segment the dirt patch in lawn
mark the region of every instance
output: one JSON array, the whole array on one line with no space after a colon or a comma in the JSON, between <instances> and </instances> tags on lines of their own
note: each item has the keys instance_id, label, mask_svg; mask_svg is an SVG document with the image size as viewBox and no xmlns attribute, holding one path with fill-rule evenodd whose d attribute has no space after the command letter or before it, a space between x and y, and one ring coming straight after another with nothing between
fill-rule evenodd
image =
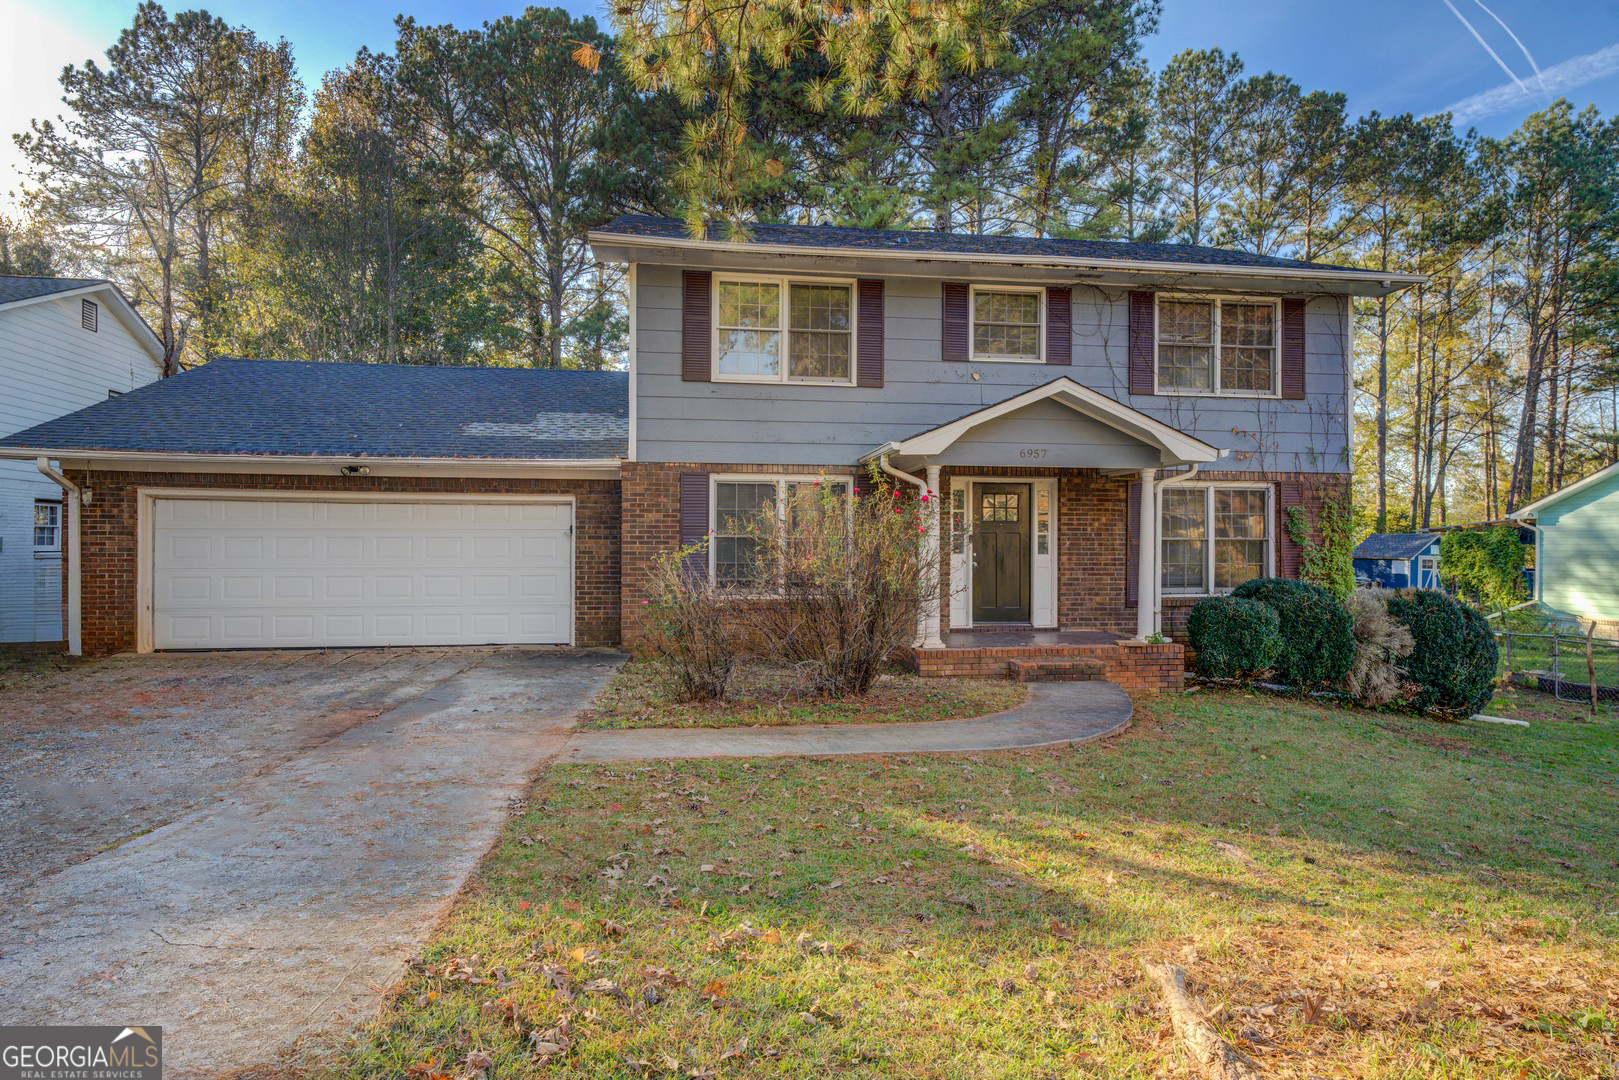
<instances>
[{"instance_id":1,"label":"dirt patch in lawn","mask_svg":"<svg viewBox=\"0 0 1619 1080\"><path fill-rule=\"evenodd\" d=\"M632 662L619 673L580 722L581 728L602 730L631 728L780 726L818 724L865 724L965 719L1002 712L1022 704L1027 698L1026 686L1008 680L926 679L905 673L884 674L865 697L829 698L805 692L802 677L790 669L761 665L742 665L733 679L731 698L725 702L675 703L663 698L647 665Z\"/></svg>"}]
</instances>

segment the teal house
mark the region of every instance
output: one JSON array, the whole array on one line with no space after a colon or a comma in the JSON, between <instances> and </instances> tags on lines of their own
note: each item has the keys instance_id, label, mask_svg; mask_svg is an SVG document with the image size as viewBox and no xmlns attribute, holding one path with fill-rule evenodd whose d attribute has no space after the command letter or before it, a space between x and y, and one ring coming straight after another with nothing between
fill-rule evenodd
<instances>
[{"instance_id":1,"label":"teal house","mask_svg":"<svg viewBox=\"0 0 1619 1080\"><path fill-rule=\"evenodd\" d=\"M1563 617L1587 630L1593 622L1599 635L1619 638L1619 464L1612 465L1516 511L1512 516L1535 525L1535 600L1551 615Z\"/></svg>"}]
</instances>

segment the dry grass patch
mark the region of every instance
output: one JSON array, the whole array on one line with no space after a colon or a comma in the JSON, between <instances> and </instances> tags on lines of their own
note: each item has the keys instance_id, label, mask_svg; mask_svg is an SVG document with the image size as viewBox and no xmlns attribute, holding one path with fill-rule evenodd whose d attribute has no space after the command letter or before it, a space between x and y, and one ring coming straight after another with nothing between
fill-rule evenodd
<instances>
[{"instance_id":1,"label":"dry grass patch","mask_svg":"<svg viewBox=\"0 0 1619 1080\"><path fill-rule=\"evenodd\" d=\"M829 698L807 693L798 674L789 668L760 664L741 664L733 678L730 699L723 702L675 703L664 698L645 664L626 664L579 723L586 728L781 726L805 724L861 724L963 719L1001 712L1024 703L1027 687L1007 680L926 679L910 674L894 673L881 677L865 697Z\"/></svg>"},{"instance_id":2,"label":"dry grass patch","mask_svg":"<svg viewBox=\"0 0 1619 1080\"><path fill-rule=\"evenodd\" d=\"M1612 723L1505 728L1363 713L1238 693L1197 692L1138 712L1135 730L1105 744L959 757L722 761L553 769L381 1018L360 1033L336 1074L347 1077L892 1076L938 1077L1181 1076L1186 1067L1140 958L1180 963L1221 1034L1275 1077L1611 1077L1619 1054L1619 871L1615 820L1619 741Z\"/></svg>"}]
</instances>

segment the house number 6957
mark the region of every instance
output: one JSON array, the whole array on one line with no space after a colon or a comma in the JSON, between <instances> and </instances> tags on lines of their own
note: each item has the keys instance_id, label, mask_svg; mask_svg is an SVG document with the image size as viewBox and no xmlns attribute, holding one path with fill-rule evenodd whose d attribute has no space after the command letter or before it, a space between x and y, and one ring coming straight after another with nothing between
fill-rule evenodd
<instances>
[{"instance_id":1,"label":"house number 6957","mask_svg":"<svg viewBox=\"0 0 1619 1080\"><path fill-rule=\"evenodd\" d=\"M1040 448L1028 447L1020 450L1020 458L1027 459L1036 459L1045 458L1048 452L1046 448Z\"/></svg>"}]
</instances>

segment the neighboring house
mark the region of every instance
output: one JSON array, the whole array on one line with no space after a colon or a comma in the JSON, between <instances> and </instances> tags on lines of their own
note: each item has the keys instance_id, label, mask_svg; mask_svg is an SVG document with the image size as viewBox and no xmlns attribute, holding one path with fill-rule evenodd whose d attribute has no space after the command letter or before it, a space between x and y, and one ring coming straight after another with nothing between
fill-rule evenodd
<instances>
[{"instance_id":1,"label":"neighboring house","mask_svg":"<svg viewBox=\"0 0 1619 1080\"><path fill-rule=\"evenodd\" d=\"M931 534L946 582L920 636L932 648L963 628L1098 631L1102 640L1180 628L1190 604L1260 574L1297 575L1300 550L1279 528L1285 512L1349 492L1351 296L1387 294L1420 278L1196 247L767 225L738 240L694 239L673 219L623 217L590 234L597 259L628 265L631 355L628 374L223 361L0 442L0 454L57 453L72 481L94 491L84 518L85 649L543 641L614 645L639 633L649 561L659 552L712 536L709 571L720 586L746 585L749 545L733 523L797 483L839 475L856 491L872 469L939 494Z\"/></svg>"},{"instance_id":2,"label":"neighboring house","mask_svg":"<svg viewBox=\"0 0 1619 1080\"><path fill-rule=\"evenodd\" d=\"M1387 588L1414 587L1428 589L1439 589L1440 537L1437 533L1374 534L1369 536L1354 549L1352 558L1357 584Z\"/></svg>"},{"instance_id":3,"label":"neighboring house","mask_svg":"<svg viewBox=\"0 0 1619 1080\"><path fill-rule=\"evenodd\" d=\"M1583 632L1595 624L1599 636L1619 637L1619 465L1612 465L1512 513L1514 519L1534 523L1536 537L1533 582L1535 598L1548 613L1579 625Z\"/></svg>"},{"instance_id":4,"label":"neighboring house","mask_svg":"<svg viewBox=\"0 0 1619 1080\"><path fill-rule=\"evenodd\" d=\"M158 380L162 373L162 346L115 286L104 280L0 276L0 434L10 434ZM63 642L63 491L31 462L0 460L0 642Z\"/></svg>"}]
</instances>

